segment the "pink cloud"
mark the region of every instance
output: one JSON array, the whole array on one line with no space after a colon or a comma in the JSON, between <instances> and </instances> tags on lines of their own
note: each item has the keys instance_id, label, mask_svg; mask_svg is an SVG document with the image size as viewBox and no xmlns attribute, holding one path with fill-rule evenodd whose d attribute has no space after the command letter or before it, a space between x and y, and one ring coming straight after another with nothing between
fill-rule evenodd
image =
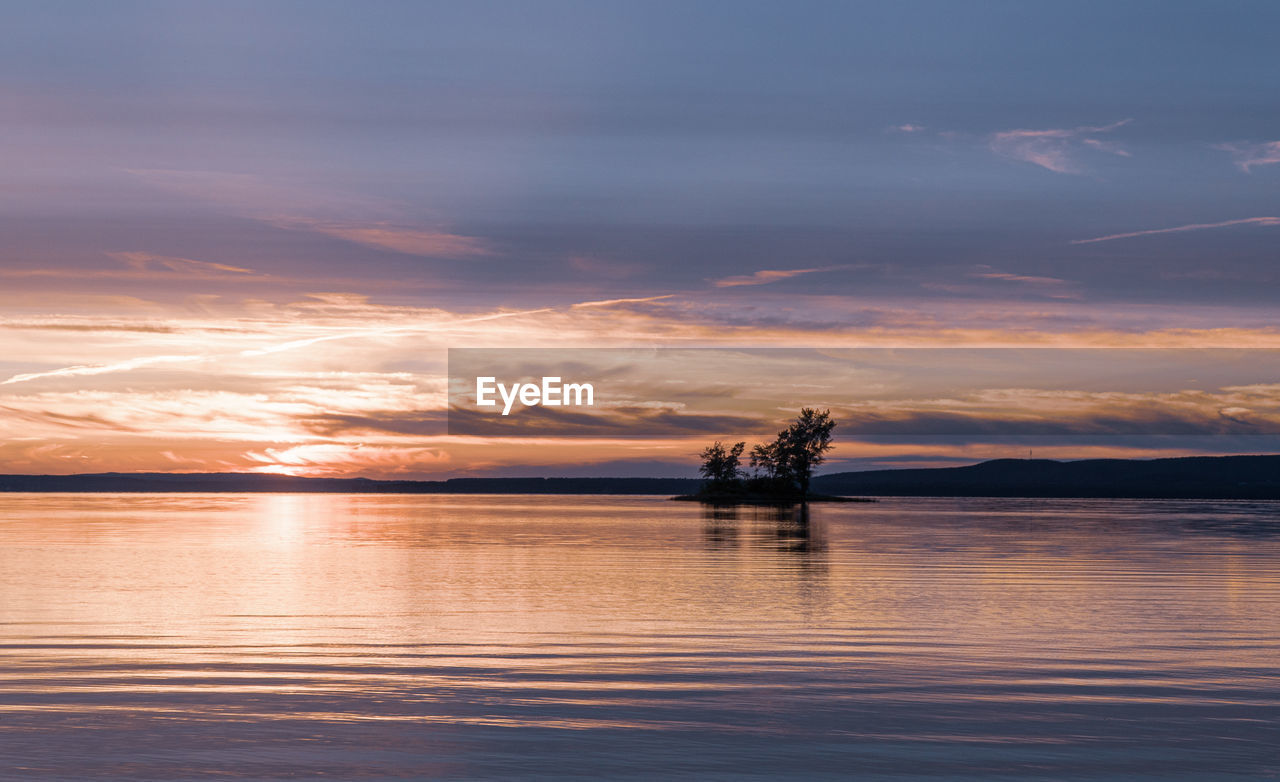
<instances>
[{"instance_id":1,"label":"pink cloud","mask_svg":"<svg viewBox=\"0 0 1280 782\"><path fill-rule=\"evenodd\" d=\"M328 191L298 183L280 184L252 175L201 171L131 170L133 174L156 187L209 202L231 213L284 229L313 232L366 246L426 257L472 257L492 254L492 250L484 240L451 232L442 227L441 221L431 220L423 224L409 216L403 206L384 199L362 195Z\"/></svg>"},{"instance_id":2,"label":"pink cloud","mask_svg":"<svg viewBox=\"0 0 1280 782\"><path fill-rule=\"evenodd\" d=\"M997 271L976 272L970 276L980 279L992 280L1032 286L1041 290L1043 294L1051 298L1064 299L1079 298L1079 294L1072 289L1072 283L1063 279L1045 276L1024 275Z\"/></svg>"},{"instance_id":3,"label":"pink cloud","mask_svg":"<svg viewBox=\"0 0 1280 782\"><path fill-rule=\"evenodd\" d=\"M431 257L468 257L489 255L492 251L485 242L477 238L446 232L393 226L386 223L378 223L373 225L340 223L310 220L301 218L288 218L269 221L276 226L297 230L308 230L366 246L412 255Z\"/></svg>"},{"instance_id":4,"label":"pink cloud","mask_svg":"<svg viewBox=\"0 0 1280 782\"><path fill-rule=\"evenodd\" d=\"M1107 152L1124 157L1132 157L1130 152L1115 142L1092 138L1085 138L1081 140L1083 144L1092 148Z\"/></svg>"},{"instance_id":5,"label":"pink cloud","mask_svg":"<svg viewBox=\"0 0 1280 782\"><path fill-rule=\"evenodd\" d=\"M253 270L241 267L218 263L140 252L107 252L108 256L138 271L157 269L166 270L177 273L198 276L213 274L256 274Z\"/></svg>"},{"instance_id":6,"label":"pink cloud","mask_svg":"<svg viewBox=\"0 0 1280 782\"><path fill-rule=\"evenodd\" d=\"M732 287L762 285L806 274L832 271L842 267L823 267L783 270L761 270L749 275L731 276L712 281L715 287Z\"/></svg>"},{"instance_id":7,"label":"pink cloud","mask_svg":"<svg viewBox=\"0 0 1280 782\"><path fill-rule=\"evenodd\" d=\"M1218 144L1214 148L1230 153L1235 159L1236 166L1246 173L1250 173L1253 167L1280 163L1280 141L1259 143L1245 143L1241 142Z\"/></svg>"},{"instance_id":8,"label":"pink cloud","mask_svg":"<svg viewBox=\"0 0 1280 782\"><path fill-rule=\"evenodd\" d=\"M990 148L997 154L1017 160L1028 162L1057 173L1081 173L1073 158L1079 147L1084 146L1122 156L1129 156L1128 152L1115 143L1095 138L1097 134L1108 133L1129 123L1130 118L1102 126L1084 126L1067 129L1018 129L996 133L991 137Z\"/></svg>"}]
</instances>

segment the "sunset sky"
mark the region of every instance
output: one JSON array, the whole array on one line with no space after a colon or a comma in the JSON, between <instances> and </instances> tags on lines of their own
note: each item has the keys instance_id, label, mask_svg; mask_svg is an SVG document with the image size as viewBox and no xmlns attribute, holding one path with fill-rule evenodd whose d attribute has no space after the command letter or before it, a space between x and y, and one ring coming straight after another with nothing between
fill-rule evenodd
<instances>
[{"instance_id":1,"label":"sunset sky","mask_svg":"<svg viewBox=\"0 0 1280 782\"><path fill-rule=\"evenodd\" d=\"M49 3L9 9L0 41L0 472L239 471L436 478L460 475L691 475L699 437L517 438L449 437L441 431L447 347L1081 347L1280 348L1280 116L1276 3L1038 3L466 2ZM1025 443L995 431L987 437L842 437L831 469L966 462L1025 453ZM1280 451L1277 438L1213 434L1209 429L1159 437L1067 436L1037 440L1037 457ZM1280 410L1280 376L1200 388L1205 416ZM938 379L894 393L915 410L945 411L943 400L984 400L983 416L1027 386L951 389ZM1034 368L1040 393L1098 393L1044 350ZM1189 391L1177 379L1118 398L1090 397L1087 416L1112 403L1118 413ZM782 377L768 406L781 413L816 400Z\"/></svg>"}]
</instances>

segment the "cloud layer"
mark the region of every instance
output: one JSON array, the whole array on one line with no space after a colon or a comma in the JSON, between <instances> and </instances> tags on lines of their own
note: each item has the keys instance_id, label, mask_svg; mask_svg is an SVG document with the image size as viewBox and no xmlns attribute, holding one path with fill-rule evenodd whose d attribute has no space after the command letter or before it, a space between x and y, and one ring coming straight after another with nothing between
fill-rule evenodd
<instances>
[{"instance_id":1,"label":"cloud layer","mask_svg":"<svg viewBox=\"0 0 1280 782\"><path fill-rule=\"evenodd\" d=\"M287 472L291 474L432 477L512 471L578 474L594 463L649 461L668 474L687 474L701 439L768 430L800 401L834 407L854 431L969 434L969 449L942 441L896 445L844 441L844 457L999 452L991 438L1032 431L1057 434L1139 431L1161 422L1183 434L1250 431L1248 421L1270 421L1269 392L1224 387L1186 395L1177 390L1109 393L1080 386L1079 371L1057 360L1027 359L1024 370L1063 390L1053 393L1016 384L947 395L927 385L894 383L888 366L846 376L829 371L847 363L837 353L809 352L803 360L769 364L753 358L747 366L780 384L732 383L728 366L698 361L699 382L671 387L671 371L636 374L635 395L569 438L547 429L544 437L450 437L444 434L446 347L682 345L913 348L952 345L1091 346L1280 346L1280 329L1257 328L1257 315L1154 307L1123 321L1104 306L1092 311L1079 302L974 302L941 306L924 301L864 301L853 324L848 299L808 297L803 317L792 310L798 298L784 295L776 309L763 298L744 316L739 292L712 288L697 295L578 301L558 307L474 312L379 303L358 295L318 295L276 305L256 300L201 313L154 305L146 319L119 314L19 317L0 321L6 352L0 389L0 458L12 472L90 472L117 469ZM966 360L933 373L954 387L966 371L988 377L981 364ZM1056 287L1056 283L986 271L993 283ZM1096 453L1081 443L1044 454ZM662 426L661 433L637 438L637 424Z\"/></svg>"}]
</instances>

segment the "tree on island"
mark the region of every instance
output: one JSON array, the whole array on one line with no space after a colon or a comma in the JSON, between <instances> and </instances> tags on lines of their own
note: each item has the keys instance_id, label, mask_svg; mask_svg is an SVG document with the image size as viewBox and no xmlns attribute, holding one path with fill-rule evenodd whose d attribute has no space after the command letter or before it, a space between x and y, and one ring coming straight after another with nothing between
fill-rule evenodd
<instances>
[{"instance_id":1,"label":"tree on island","mask_svg":"<svg viewBox=\"0 0 1280 782\"><path fill-rule=\"evenodd\" d=\"M700 454L703 462L699 472L708 480L702 494L709 496L750 495L774 499L807 498L814 469L825 460L825 455L832 447L832 432L836 424L828 410L819 411L811 408L802 408L800 415L771 442L754 446L750 455L750 465L757 472L749 481L743 479L739 464L746 443L737 443L727 449L718 441Z\"/></svg>"},{"instance_id":2,"label":"tree on island","mask_svg":"<svg viewBox=\"0 0 1280 782\"><path fill-rule=\"evenodd\" d=\"M698 472L707 480L708 487L717 491L731 490L742 478L742 472L740 468L740 458L745 448L745 442L738 442L727 449L717 440L713 445L703 450L700 455L703 462Z\"/></svg>"}]
</instances>

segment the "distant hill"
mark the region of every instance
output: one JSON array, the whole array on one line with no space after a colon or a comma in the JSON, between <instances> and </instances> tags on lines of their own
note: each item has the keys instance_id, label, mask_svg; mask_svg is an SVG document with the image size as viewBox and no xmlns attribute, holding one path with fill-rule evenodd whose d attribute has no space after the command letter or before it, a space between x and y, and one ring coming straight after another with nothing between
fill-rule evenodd
<instances>
[{"instance_id":1,"label":"distant hill","mask_svg":"<svg viewBox=\"0 0 1280 782\"><path fill-rule=\"evenodd\" d=\"M834 473L813 478L813 492L849 496L947 496L1280 499L1280 455L1197 457L1148 460L1101 459L1063 462L1048 460L995 460L965 467ZM257 474L105 473L61 476L37 475L0 475L0 491L19 492L271 492L461 494L577 494L677 495L695 493L702 483L698 479L660 478L458 478L441 481L394 481L357 478L306 478Z\"/></svg>"},{"instance_id":2,"label":"distant hill","mask_svg":"<svg viewBox=\"0 0 1280 782\"><path fill-rule=\"evenodd\" d=\"M1100 459L1070 461L1001 459L964 467L925 469L908 469L837 473L814 477L813 490L829 494L883 496L952 496L1255 499L1280 499L1280 455L1252 456L1196 457L1143 460Z\"/></svg>"}]
</instances>

